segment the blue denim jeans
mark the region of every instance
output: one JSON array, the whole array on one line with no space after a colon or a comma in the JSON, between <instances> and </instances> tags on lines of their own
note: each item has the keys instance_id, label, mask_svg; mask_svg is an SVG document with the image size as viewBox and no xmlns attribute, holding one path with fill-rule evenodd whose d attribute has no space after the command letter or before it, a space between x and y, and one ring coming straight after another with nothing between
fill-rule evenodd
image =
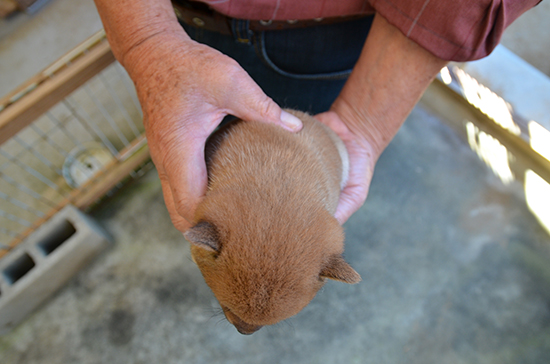
<instances>
[{"instance_id":1,"label":"blue denim jeans","mask_svg":"<svg viewBox=\"0 0 550 364\"><path fill-rule=\"evenodd\" d=\"M191 26L183 25L187 33L195 40L210 46L235 59L250 75L271 98L281 106L307 111L313 114L327 111L341 90L359 56L372 22L373 15L358 20L304 28L259 32L249 31L247 20L233 20L232 27L234 36L224 35Z\"/></svg>"}]
</instances>

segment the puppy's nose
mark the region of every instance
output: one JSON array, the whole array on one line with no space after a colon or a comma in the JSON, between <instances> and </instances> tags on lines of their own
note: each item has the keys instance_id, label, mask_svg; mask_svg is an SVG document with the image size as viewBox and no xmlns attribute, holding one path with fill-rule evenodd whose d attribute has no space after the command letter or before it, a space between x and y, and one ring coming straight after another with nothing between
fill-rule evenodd
<instances>
[{"instance_id":1,"label":"puppy's nose","mask_svg":"<svg viewBox=\"0 0 550 364\"><path fill-rule=\"evenodd\" d=\"M243 327L235 325L236 328L238 332L244 335L250 335L262 328L264 326L260 326L246 325L246 327Z\"/></svg>"},{"instance_id":2,"label":"puppy's nose","mask_svg":"<svg viewBox=\"0 0 550 364\"><path fill-rule=\"evenodd\" d=\"M250 335L259 330L263 326L259 325L255 325L249 324L241 319L226 307L222 306L225 315L229 322L234 325L238 332L244 335Z\"/></svg>"}]
</instances>

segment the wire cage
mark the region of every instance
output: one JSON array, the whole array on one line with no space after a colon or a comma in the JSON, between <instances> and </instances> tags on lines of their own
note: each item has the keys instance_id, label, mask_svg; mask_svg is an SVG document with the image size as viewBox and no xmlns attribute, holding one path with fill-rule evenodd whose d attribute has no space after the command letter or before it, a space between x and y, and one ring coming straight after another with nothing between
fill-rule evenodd
<instances>
[{"instance_id":1,"label":"wire cage","mask_svg":"<svg viewBox=\"0 0 550 364\"><path fill-rule=\"evenodd\" d=\"M148 160L149 156L143 127L141 111L133 85L125 71L115 60L110 50L104 31L100 31L0 101L0 259L8 254L30 234L68 204L82 209L91 205L125 178L134 174L134 170Z\"/></svg>"},{"instance_id":2,"label":"wire cage","mask_svg":"<svg viewBox=\"0 0 550 364\"><path fill-rule=\"evenodd\" d=\"M98 201L129 176L137 177L151 165L143 127L141 111L133 85L124 69L115 61L104 32L100 31L8 95L0 100L0 335L8 332L59 288L87 262L108 244L108 238L103 230L88 216L81 211Z\"/></svg>"}]
</instances>

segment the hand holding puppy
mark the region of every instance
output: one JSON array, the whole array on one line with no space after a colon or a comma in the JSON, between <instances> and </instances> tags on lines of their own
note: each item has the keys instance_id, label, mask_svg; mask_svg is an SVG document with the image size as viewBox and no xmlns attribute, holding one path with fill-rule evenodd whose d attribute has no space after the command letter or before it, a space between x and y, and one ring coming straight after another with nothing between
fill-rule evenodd
<instances>
[{"instance_id":1,"label":"hand holding puppy","mask_svg":"<svg viewBox=\"0 0 550 364\"><path fill-rule=\"evenodd\" d=\"M134 49L129 66L144 113L144 123L152 157L160 176L165 201L173 223L181 232L189 229L197 205L206 192L207 176L204 154L205 141L227 114L231 114L247 121L259 121L277 124L290 131L298 131L302 125L299 119L281 110L234 60L211 48L192 41L182 31L151 38Z\"/></svg>"},{"instance_id":2,"label":"hand holding puppy","mask_svg":"<svg viewBox=\"0 0 550 364\"><path fill-rule=\"evenodd\" d=\"M367 197L373 173L376 160L376 155L370 143L359 135L355 134L349 129L336 112L331 111L315 115L315 118L326 125L340 137L346 147L349 157L349 173L346 185L341 192L339 201L335 216L339 223L342 224L363 205Z\"/></svg>"},{"instance_id":3,"label":"hand holding puppy","mask_svg":"<svg viewBox=\"0 0 550 364\"><path fill-rule=\"evenodd\" d=\"M149 1L145 0L95 0L103 24L114 55L127 71L134 82L143 111L145 128L152 158L159 172L165 201L173 223L181 231L186 231L190 226L196 207L206 192L207 184L207 175L204 157L204 148L206 140L226 115L230 114L247 121L258 121L277 124L290 131L299 131L302 125L299 119L281 110L234 60L213 49L191 40L177 21L170 0Z\"/></svg>"}]
</instances>

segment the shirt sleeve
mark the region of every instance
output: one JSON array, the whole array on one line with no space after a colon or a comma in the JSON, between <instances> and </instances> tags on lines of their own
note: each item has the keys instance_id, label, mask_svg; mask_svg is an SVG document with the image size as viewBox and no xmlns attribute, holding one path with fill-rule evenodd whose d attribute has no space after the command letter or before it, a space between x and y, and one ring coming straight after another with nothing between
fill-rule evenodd
<instances>
[{"instance_id":1,"label":"shirt sleeve","mask_svg":"<svg viewBox=\"0 0 550 364\"><path fill-rule=\"evenodd\" d=\"M489 55L498 44L505 29L524 12L538 4L542 0L375 0L371 0L371 6L391 24L397 27L402 33L439 58L451 61L467 61L479 59Z\"/></svg>"}]
</instances>

